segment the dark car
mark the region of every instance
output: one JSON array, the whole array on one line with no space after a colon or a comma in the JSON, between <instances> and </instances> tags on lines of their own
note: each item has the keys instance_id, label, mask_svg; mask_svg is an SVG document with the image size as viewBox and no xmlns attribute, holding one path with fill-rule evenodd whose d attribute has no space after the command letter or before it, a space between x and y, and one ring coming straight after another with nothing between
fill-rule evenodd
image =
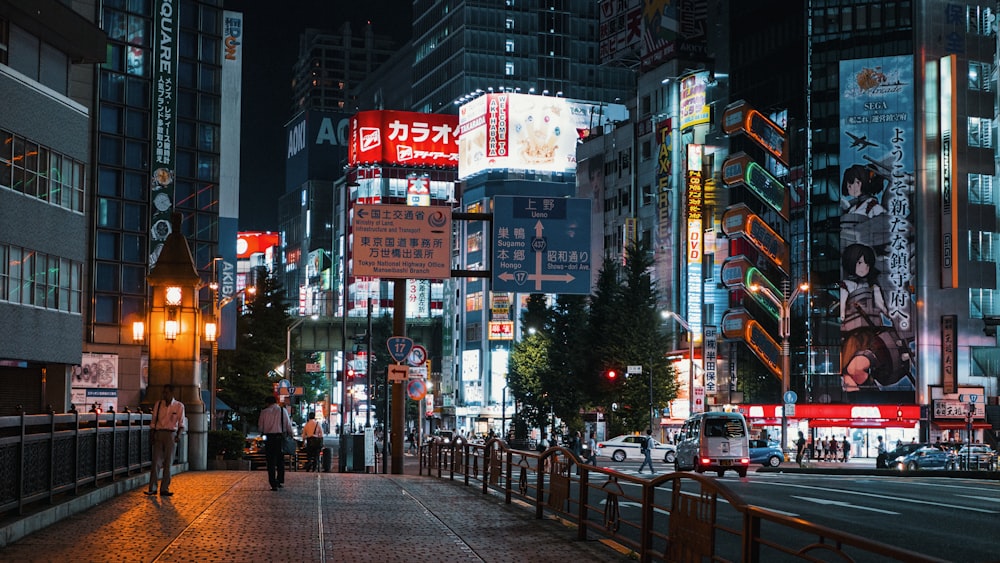
<instances>
[{"instance_id":1,"label":"dark car","mask_svg":"<svg viewBox=\"0 0 1000 563\"><path fill-rule=\"evenodd\" d=\"M956 469L981 470L995 471L997 467L997 454L989 445L983 444L968 444L961 447L956 454L954 458Z\"/></svg>"},{"instance_id":2,"label":"dark car","mask_svg":"<svg viewBox=\"0 0 1000 563\"><path fill-rule=\"evenodd\" d=\"M955 461L954 457L951 453L927 444L908 444L917 448L909 447L907 452L900 455L893 456L900 448L889 454L887 461L888 467L902 471L931 470L945 470L953 468Z\"/></svg>"},{"instance_id":3,"label":"dark car","mask_svg":"<svg viewBox=\"0 0 1000 563\"><path fill-rule=\"evenodd\" d=\"M768 443L767 441L758 439L750 439L749 444L750 464L760 464L772 467L777 467L785 460L783 451L775 444Z\"/></svg>"}]
</instances>

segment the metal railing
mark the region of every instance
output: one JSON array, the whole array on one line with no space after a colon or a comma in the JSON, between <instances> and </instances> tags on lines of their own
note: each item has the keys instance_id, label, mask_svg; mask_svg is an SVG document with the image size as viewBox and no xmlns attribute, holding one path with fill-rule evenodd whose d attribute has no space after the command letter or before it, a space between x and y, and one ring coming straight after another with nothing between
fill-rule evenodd
<instances>
[{"instance_id":1,"label":"metal railing","mask_svg":"<svg viewBox=\"0 0 1000 563\"><path fill-rule=\"evenodd\" d=\"M65 494L78 495L83 487L93 486L147 469L151 466L150 439L150 415L138 413L71 414L37 414L0 417L0 512L23 515L27 507L36 503L54 503L57 496Z\"/></svg>"},{"instance_id":2,"label":"metal railing","mask_svg":"<svg viewBox=\"0 0 1000 563\"><path fill-rule=\"evenodd\" d=\"M483 494L500 493L509 505L515 499L534 507L536 518L555 516L575 525L578 540L586 540L590 534L609 539L633 551L640 561L664 560L681 562L692 561L844 561L891 560L918 563L944 561L747 504L721 481L693 473L676 472L645 479L582 463L567 449L554 446L542 452L512 450L498 438L477 445L458 438L449 443L434 439L420 448L420 474L450 480L460 479L467 485L480 487Z\"/></svg>"}]
</instances>

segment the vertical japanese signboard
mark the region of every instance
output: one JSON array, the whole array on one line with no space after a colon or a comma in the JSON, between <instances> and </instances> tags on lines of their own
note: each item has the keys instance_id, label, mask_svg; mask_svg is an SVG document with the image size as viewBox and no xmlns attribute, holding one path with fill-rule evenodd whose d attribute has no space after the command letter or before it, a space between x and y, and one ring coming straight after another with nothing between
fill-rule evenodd
<instances>
[{"instance_id":1,"label":"vertical japanese signboard","mask_svg":"<svg viewBox=\"0 0 1000 563\"><path fill-rule=\"evenodd\" d=\"M153 104L152 123L151 193L150 200L152 204L150 226L149 269L155 265L165 240L172 230L170 218L174 203L174 181L176 150L174 145L176 125L176 113L177 39L179 22L178 15L179 2L172 0L157 0L153 35L156 39L156 58L153 63L152 76L152 100Z\"/></svg>"}]
</instances>

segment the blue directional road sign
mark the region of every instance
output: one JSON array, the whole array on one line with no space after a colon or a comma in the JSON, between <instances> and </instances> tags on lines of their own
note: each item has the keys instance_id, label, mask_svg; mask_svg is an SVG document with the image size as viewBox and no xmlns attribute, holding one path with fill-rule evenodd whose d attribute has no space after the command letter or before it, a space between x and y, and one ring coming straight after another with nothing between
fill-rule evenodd
<instances>
[{"instance_id":1,"label":"blue directional road sign","mask_svg":"<svg viewBox=\"0 0 1000 563\"><path fill-rule=\"evenodd\" d=\"M588 199L574 198L512 196L495 196L493 202L493 226L492 291L569 294L590 294L592 276L590 246L591 242L590 215L591 203Z\"/></svg>"}]
</instances>

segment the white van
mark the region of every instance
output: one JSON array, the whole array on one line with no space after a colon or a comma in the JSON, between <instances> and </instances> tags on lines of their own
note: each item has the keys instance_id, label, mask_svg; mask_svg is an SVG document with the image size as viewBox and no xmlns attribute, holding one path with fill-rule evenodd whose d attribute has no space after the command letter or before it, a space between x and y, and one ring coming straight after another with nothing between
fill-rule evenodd
<instances>
[{"instance_id":1,"label":"white van","mask_svg":"<svg viewBox=\"0 0 1000 563\"><path fill-rule=\"evenodd\" d=\"M704 412L692 416L685 421L678 437L675 465L675 471L693 470L699 473L707 471L715 471L720 478L726 470L735 470L741 478L746 476L750 461L747 423L742 414L730 412Z\"/></svg>"}]
</instances>

